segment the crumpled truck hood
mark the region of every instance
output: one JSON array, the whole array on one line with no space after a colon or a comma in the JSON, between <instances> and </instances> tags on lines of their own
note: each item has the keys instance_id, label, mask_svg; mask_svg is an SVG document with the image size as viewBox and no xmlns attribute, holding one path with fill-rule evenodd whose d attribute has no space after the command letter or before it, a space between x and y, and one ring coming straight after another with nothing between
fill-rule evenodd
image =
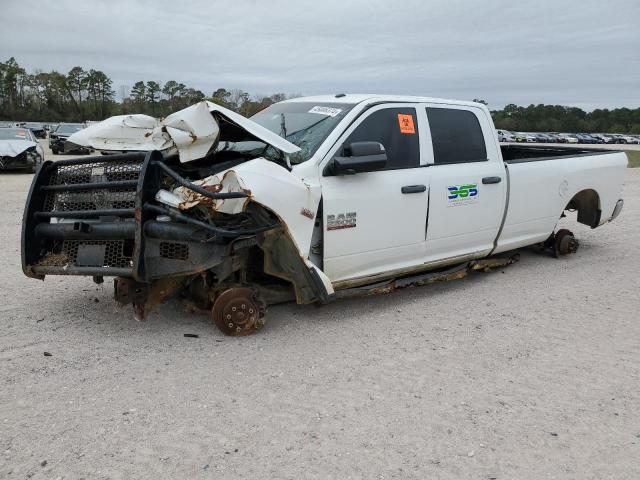
<instances>
[{"instance_id":1,"label":"crumpled truck hood","mask_svg":"<svg viewBox=\"0 0 640 480\"><path fill-rule=\"evenodd\" d=\"M0 140L0 157L15 157L31 147L37 147L38 144L32 141L24 140Z\"/></svg>"},{"instance_id":2,"label":"crumpled truck hood","mask_svg":"<svg viewBox=\"0 0 640 480\"><path fill-rule=\"evenodd\" d=\"M92 148L96 150L141 151L159 150L168 153L177 152L182 163L203 158L221 140L226 140L233 135L233 141L256 140L264 142L285 153L294 153L300 150L297 146L258 124L230 110L208 101L203 101L174 113L162 119L140 114L115 116L93 125L71 135L68 140L75 144ZM215 117L223 119L222 126ZM238 126L241 132L238 136ZM234 134L228 134L232 129Z\"/></svg>"}]
</instances>

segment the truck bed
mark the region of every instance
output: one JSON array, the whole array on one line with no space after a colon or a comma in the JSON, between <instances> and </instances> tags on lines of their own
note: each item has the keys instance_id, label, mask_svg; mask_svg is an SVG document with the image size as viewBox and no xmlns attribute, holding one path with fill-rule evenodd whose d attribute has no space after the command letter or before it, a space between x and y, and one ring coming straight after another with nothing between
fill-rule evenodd
<instances>
[{"instance_id":1,"label":"truck bed","mask_svg":"<svg viewBox=\"0 0 640 480\"><path fill-rule=\"evenodd\" d=\"M611 150L599 148L584 148L553 146L554 147L544 146L514 145L501 145L502 156L504 161L508 164L552 160L566 158L567 156L576 157L605 154L610 153L612 154L620 152L617 150Z\"/></svg>"},{"instance_id":2,"label":"truck bed","mask_svg":"<svg viewBox=\"0 0 640 480\"><path fill-rule=\"evenodd\" d=\"M503 226L494 253L511 250L543 241L554 231L563 212L568 209L577 211L577 221L594 228L607 222L611 219L620 196L627 160L625 153L620 151L590 148L553 147L509 145L501 147L508 180L508 203Z\"/></svg>"}]
</instances>

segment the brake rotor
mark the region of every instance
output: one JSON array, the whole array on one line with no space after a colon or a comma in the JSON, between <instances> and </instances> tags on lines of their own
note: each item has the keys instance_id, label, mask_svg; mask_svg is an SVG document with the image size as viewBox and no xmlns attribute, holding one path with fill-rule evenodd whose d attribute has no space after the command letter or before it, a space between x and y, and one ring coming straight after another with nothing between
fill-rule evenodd
<instances>
[{"instance_id":1,"label":"brake rotor","mask_svg":"<svg viewBox=\"0 0 640 480\"><path fill-rule=\"evenodd\" d=\"M212 310L213 319L216 325L223 333L233 336L239 336L248 335L255 332L264 326L264 307L257 297L256 293L251 288L245 287L234 287L225 291L216 298Z\"/></svg>"},{"instance_id":2,"label":"brake rotor","mask_svg":"<svg viewBox=\"0 0 640 480\"><path fill-rule=\"evenodd\" d=\"M555 258L560 256L574 253L578 250L579 244L578 240L574 236L572 232L566 229L560 229L556 234L554 240L554 244L553 249Z\"/></svg>"}]
</instances>

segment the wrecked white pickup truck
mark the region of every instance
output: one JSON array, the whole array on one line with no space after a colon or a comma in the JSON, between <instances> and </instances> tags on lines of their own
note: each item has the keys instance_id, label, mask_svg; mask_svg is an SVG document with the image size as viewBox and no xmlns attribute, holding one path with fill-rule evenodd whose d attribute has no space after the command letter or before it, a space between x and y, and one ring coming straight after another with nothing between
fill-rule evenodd
<instances>
[{"instance_id":1,"label":"wrecked white pickup truck","mask_svg":"<svg viewBox=\"0 0 640 480\"><path fill-rule=\"evenodd\" d=\"M463 277L470 270L511 263L516 248L537 244L558 256L576 251L579 243L568 230L555 231L564 211L577 211L577 221L595 228L615 219L622 207L621 190L627 159L622 152L554 147L500 146L487 107L474 103L416 97L341 95L299 98L273 105L249 119L206 101L159 120L143 115L117 116L74 134L69 141L98 150L130 153L44 163L34 179L25 208L22 237L22 262L25 275L41 279L48 275L86 275L101 283L106 275L115 277L115 300L132 305L140 318L168 297L179 297L195 308L210 310L217 326L226 334L244 335L263 327L266 306L277 302L324 303L340 297L385 292L401 287Z\"/></svg>"}]
</instances>

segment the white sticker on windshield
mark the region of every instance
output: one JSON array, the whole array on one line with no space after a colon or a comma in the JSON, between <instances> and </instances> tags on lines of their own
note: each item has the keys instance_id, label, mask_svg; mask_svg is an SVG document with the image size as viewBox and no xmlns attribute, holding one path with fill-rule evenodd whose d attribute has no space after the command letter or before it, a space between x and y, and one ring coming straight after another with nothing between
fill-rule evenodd
<instances>
[{"instance_id":1,"label":"white sticker on windshield","mask_svg":"<svg viewBox=\"0 0 640 480\"><path fill-rule=\"evenodd\" d=\"M330 116L333 117L337 116L342 110L342 109L330 107L320 106L314 106L314 107L310 109L308 113L312 113Z\"/></svg>"}]
</instances>

